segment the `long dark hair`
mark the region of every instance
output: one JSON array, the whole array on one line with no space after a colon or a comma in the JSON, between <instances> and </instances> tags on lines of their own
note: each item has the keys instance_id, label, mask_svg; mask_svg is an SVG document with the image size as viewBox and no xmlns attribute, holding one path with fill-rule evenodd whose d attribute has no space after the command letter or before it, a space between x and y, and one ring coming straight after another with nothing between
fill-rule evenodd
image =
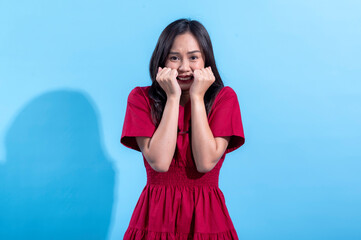
<instances>
[{"instance_id":1,"label":"long dark hair","mask_svg":"<svg viewBox=\"0 0 361 240\"><path fill-rule=\"evenodd\" d=\"M170 23L162 32L159 38L151 58L149 66L150 76L152 81L152 85L149 89L149 96L152 100L151 109L151 113L154 124L158 127L163 113L167 98L165 91L161 87L156 80L159 65L162 69L165 65L166 59L172 46L174 40L177 35L189 32L194 35L198 42L204 55L205 61L205 67L211 66L212 71L215 77L215 81L213 83L207 90L204 97L204 101L207 115L208 116L215 98L220 90L225 86L219 74L215 61L212 44L208 33L204 26L199 21L182 18Z\"/></svg>"}]
</instances>

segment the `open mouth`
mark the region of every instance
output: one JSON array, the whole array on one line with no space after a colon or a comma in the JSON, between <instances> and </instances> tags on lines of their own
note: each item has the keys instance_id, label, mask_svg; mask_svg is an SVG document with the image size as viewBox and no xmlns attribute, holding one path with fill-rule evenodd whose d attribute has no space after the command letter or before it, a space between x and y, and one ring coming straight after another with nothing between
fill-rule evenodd
<instances>
[{"instance_id":1,"label":"open mouth","mask_svg":"<svg viewBox=\"0 0 361 240\"><path fill-rule=\"evenodd\" d=\"M186 76L184 77L177 77L178 80L185 81L192 80L193 78L193 76Z\"/></svg>"}]
</instances>

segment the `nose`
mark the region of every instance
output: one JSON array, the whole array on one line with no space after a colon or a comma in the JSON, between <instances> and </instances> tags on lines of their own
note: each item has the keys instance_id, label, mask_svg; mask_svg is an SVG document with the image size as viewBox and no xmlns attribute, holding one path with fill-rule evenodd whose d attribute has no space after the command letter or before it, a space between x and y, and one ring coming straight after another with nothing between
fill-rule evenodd
<instances>
[{"instance_id":1,"label":"nose","mask_svg":"<svg viewBox=\"0 0 361 240\"><path fill-rule=\"evenodd\" d=\"M181 62L181 63L179 67L179 70L182 72L188 72L192 69L190 69L189 61L188 60L184 60L182 61Z\"/></svg>"}]
</instances>

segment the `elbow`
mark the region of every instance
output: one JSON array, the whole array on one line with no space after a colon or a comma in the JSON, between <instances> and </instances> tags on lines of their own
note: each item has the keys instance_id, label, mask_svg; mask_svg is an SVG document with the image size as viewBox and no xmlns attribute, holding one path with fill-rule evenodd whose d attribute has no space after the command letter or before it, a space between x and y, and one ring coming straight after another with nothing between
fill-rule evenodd
<instances>
[{"instance_id":1,"label":"elbow","mask_svg":"<svg viewBox=\"0 0 361 240\"><path fill-rule=\"evenodd\" d=\"M209 171L207 169L203 168L197 168L197 171L201 173L206 173Z\"/></svg>"},{"instance_id":2,"label":"elbow","mask_svg":"<svg viewBox=\"0 0 361 240\"><path fill-rule=\"evenodd\" d=\"M155 171L160 172L168 172L169 168L161 167L156 167L158 168L153 168Z\"/></svg>"},{"instance_id":3,"label":"elbow","mask_svg":"<svg viewBox=\"0 0 361 240\"><path fill-rule=\"evenodd\" d=\"M197 170L198 172L202 173L206 173L212 170L213 169L202 167L203 168L198 167Z\"/></svg>"},{"instance_id":4,"label":"elbow","mask_svg":"<svg viewBox=\"0 0 361 240\"><path fill-rule=\"evenodd\" d=\"M157 161L153 156L146 155L145 158L146 159L148 163L154 171L159 172L167 172L169 169L169 165L165 164L165 161L161 160L157 158L156 157Z\"/></svg>"},{"instance_id":5,"label":"elbow","mask_svg":"<svg viewBox=\"0 0 361 240\"><path fill-rule=\"evenodd\" d=\"M202 166L197 166L197 171L201 173L206 173L212 170L214 166L204 165Z\"/></svg>"},{"instance_id":6,"label":"elbow","mask_svg":"<svg viewBox=\"0 0 361 240\"><path fill-rule=\"evenodd\" d=\"M197 171L201 173L206 173L212 171L213 169L216 165L218 161L215 160L210 158L206 158L208 159L202 163L204 164L197 164ZM200 162L202 161L197 161ZM218 158L217 160L219 160Z\"/></svg>"},{"instance_id":7,"label":"elbow","mask_svg":"<svg viewBox=\"0 0 361 240\"><path fill-rule=\"evenodd\" d=\"M158 172L168 172L169 168L169 165L165 164L158 164L160 163L156 164L154 162L151 166L153 169L154 170Z\"/></svg>"}]
</instances>

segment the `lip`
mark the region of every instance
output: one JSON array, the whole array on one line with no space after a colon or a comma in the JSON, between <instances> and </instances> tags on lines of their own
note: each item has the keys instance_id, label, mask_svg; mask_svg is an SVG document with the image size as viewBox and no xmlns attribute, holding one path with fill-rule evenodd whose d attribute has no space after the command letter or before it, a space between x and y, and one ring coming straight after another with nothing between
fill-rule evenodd
<instances>
[{"instance_id":1,"label":"lip","mask_svg":"<svg viewBox=\"0 0 361 240\"><path fill-rule=\"evenodd\" d=\"M186 84L194 82L193 81L193 76L188 80L180 80L177 76L177 80L181 83Z\"/></svg>"},{"instance_id":2,"label":"lip","mask_svg":"<svg viewBox=\"0 0 361 240\"><path fill-rule=\"evenodd\" d=\"M193 75L178 75L178 77L185 78L187 77L191 77Z\"/></svg>"}]
</instances>

